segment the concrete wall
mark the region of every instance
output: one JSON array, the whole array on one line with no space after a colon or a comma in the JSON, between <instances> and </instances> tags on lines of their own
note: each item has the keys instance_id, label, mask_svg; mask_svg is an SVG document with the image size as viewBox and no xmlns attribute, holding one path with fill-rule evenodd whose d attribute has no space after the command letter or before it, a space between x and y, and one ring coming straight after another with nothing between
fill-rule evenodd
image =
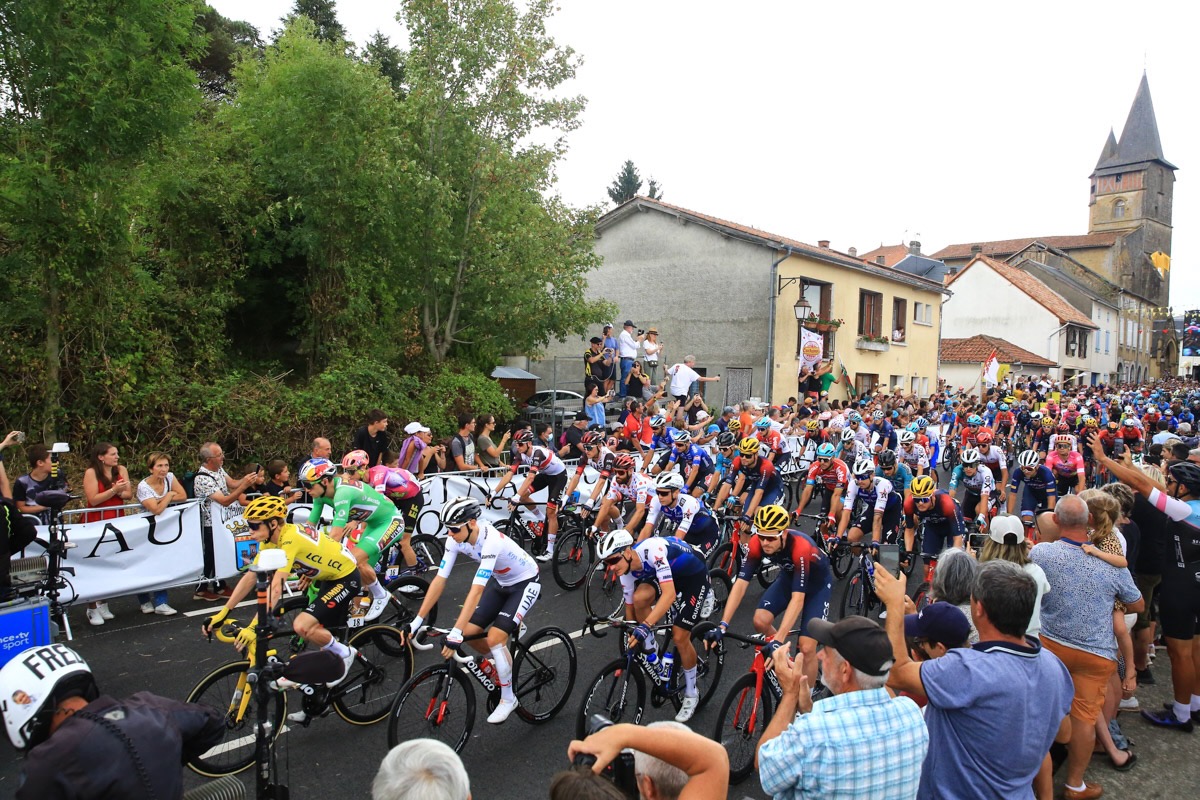
<instances>
[{"instance_id":1,"label":"concrete wall","mask_svg":"<svg viewBox=\"0 0 1200 800\"><path fill-rule=\"evenodd\" d=\"M1118 360L1118 333L1120 316L1118 311L1094 301L1091 319L1102 329L1094 332L1095 342L1089 343L1091 352L1089 356L1090 370L1101 375L1101 380L1115 376ZM1096 342L1099 346L1099 352L1096 352ZM1106 332L1108 338L1106 351Z\"/></svg>"},{"instance_id":2,"label":"concrete wall","mask_svg":"<svg viewBox=\"0 0 1200 800\"><path fill-rule=\"evenodd\" d=\"M588 297L608 300L618 307L613 322L619 334L623 320L632 319L639 328L657 327L664 350L659 363L665 367L693 353L708 376L727 373L730 368L753 369L751 395L761 396L767 352L768 306L771 295L770 274L773 250L724 236L700 224L678 222L674 216L653 209L629 213L603 230L595 243L595 252L604 259L600 267L589 275ZM540 388L549 388L553 369L548 359L558 356L574 359L558 362L559 380L582 381L582 354L588 345L585 339L550 344L546 360L530 364L530 370L544 379ZM723 383L706 383L704 396L711 406L726 403ZM598 327L588 335L600 335Z\"/></svg>"},{"instance_id":3,"label":"concrete wall","mask_svg":"<svg viewBox=\"0 0 1200 800\"><path fill-rule=\"evenodd\" d=\"M944 338L967 338L979 334L999 337L1040 356L1057 361L1050 354L1057 344L1046 339L1060 324L1055 316L983 262L979 262L963 273L949 287L955 294L943 303L943 319L942 334Z\"/></svg>"},{"instance_id":4,"label":"concrete wall","mask_svg":"<svg viewBox=\"0 0 1200 800\"><path fill-rule=\"evenodd\" d=\"M948 388L957 391L960 387L970 394L980 394L981 383L980 378L980 363L941 362L939 373L939 378L944 379Z\"/></svg>"}]
</instances>

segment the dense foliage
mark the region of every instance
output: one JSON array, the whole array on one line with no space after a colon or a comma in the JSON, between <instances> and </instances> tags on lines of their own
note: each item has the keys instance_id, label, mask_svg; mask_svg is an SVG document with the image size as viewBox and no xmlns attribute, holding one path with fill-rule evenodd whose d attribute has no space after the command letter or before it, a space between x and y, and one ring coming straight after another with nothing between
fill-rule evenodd
<instances>
[{"instance_id":1,"label":"dense foliage","mask_svg":"<svg viewBox=\"0 0 1200 800\"><path fill-rule=\"evenodd\" d=\"M570 209L553 194L554 171L584 100L555 93L573 75L579 59L544 33L551 3L504 0L405 0L399 15L410 33L407 51L377 33L360 51L344 37L333 0L299 0L268 45L249 24L226 19L197 0L0 0L0 257L9 295L0 343L0 422L37 438L119 442L134 454L162 446L188 462L199 441L215 437L235 458L298 454L314 434L345 440L369 408L383 407L398 423L417 418L448 434L459 411L509 412L507 401L487 373L505 353L530 353L612 315L609 306L584 299L596 209Z\"/></svg>"}]
</instances>

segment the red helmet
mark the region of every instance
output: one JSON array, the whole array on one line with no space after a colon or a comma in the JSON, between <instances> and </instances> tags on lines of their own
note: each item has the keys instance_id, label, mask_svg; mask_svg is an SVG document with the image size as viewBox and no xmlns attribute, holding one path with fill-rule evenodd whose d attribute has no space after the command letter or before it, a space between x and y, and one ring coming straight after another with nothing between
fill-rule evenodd
<instances>
[{"instance_id":1,"label":"red helmet","mask_svg":"<svg viewBox=\"0 0 1200 800\"><path fill-rule=\"evenodd\" d=\"M604 438L601 433L594 431L588 431L581 436L580 445L582 447L592 447L602 445Z\"/></svg>"},{"instance_id":2,"label":"red helmet","mask_svg":"<svg viewBox=\"0 0 1200 800\"><path fill-rule=\"evenodd\" d=\"M616 456L613 465L614 470L631 471L635 468L635 463L633 459L630 455L623 453Z\"/></svg>"},{"instance_id":3,"label":"red helmet","mask_svg":"<svg viewBox=\"0 0 1200 800\"><path fill-rule=\"evenodd\" d=\"M1060 433L1070 433L1070 425L1065 422L1060 422L1057 426L1057 431Z\"/></svg>"},{"instance_id":4,"label":"red helmet","mask_svg":"<svg viewBox=\"0 0 1200 800\"><path fill-rule=\"evenodd\" d=\"M976 441L978 444L985 445L990 444L993 440L993 433L989 430L981 430L976 436Z\"/></svg>"}]
</instances>

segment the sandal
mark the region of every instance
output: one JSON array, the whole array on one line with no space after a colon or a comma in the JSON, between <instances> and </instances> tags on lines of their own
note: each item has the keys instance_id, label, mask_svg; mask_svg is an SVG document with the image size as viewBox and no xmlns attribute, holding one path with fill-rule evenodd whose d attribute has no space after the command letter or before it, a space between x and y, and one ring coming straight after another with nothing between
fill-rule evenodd
<instances>
[{"instance_id":1,"label":"sandal","mask_svg":"<svg viewBox=\"0 0 1200 800\"><path fill-rule=\"evenodd\" d=\"M1122 750L1128 756L1123 763L1118 765L1110 756L1110 762L1115 770L1119 772L1125 772L1131 769L1135 764L1137 760L1136 754L1129 750Z\"/></svg>"}]
</instances>

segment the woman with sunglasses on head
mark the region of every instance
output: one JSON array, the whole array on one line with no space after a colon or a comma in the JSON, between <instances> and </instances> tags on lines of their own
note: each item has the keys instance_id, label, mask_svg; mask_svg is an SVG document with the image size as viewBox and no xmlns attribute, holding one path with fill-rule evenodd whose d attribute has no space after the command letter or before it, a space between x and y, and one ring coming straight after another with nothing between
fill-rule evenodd
<instances>
[{"instance_id":1,"label":"woman with sunglasses on head","mask_svg":"<svg viewBox=\"0 0 1200 800\"><path fill-rule=\"evenodd\" d=\"M538 598L541 590L538 565L527 552L481 517L482 508L478 500L467 497L458 497L448 501L441 509L440 518L449 533L443 559L417 615L410 624L410 632L415 635L423 625L425 616L439 599L458 556L463 555L479 563L469 591L442 651L443 657L449 658L465 640L480 653L490 653L494 662L501 695L501 700L488 718L488 723L503 723L519 705L512 687L512 658L507 646L509 637L515 632ZM486 631L486 636L467 640Z\"/></svg>"}]
</instances>

